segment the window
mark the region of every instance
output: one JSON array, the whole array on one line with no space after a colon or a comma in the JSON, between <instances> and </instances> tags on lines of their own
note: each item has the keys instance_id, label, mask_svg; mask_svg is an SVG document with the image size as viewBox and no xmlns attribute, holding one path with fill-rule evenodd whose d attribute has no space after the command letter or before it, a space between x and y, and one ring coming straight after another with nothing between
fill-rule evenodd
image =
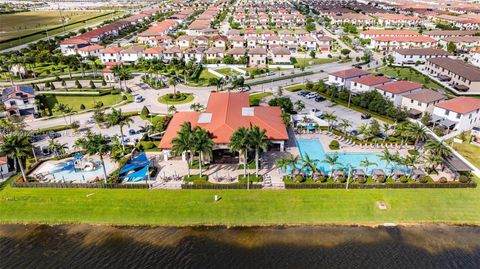
<instances>
[{"instance_id":1,"label":"window","mask_svg":"<svg viewBox=\"0 0 480 269\"><path fill-rule=\"evenodd\" d=\"M457 113L456 118L459 119L461 118L461 114L459 113Z\"/></svg>"},{"instance_id":2,"label":"window","mask_svg":"<svg viewBox=\"0 0 480 269\"><path fill-rule=\"evenodd\" d=\"M449 114L449 110L445 110L445 115L448 116Z\"/></svg>"}]
</instances>

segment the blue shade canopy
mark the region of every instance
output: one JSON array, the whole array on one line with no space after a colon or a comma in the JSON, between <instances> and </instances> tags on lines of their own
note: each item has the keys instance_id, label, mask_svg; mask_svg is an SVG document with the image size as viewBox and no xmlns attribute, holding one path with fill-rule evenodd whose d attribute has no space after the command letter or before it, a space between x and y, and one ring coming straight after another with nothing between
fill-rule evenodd
<instances>
[{"instance_id":1,"label":"blue shade canopy","mask_svg":"<svg viewBox=\"0 0 480 269\"><path fill-rule=\"evenodd\" d=\"M128 172L136 170L140 168L143 168L150 165L150 162L147 157L145 153L141 153L140 155L128 161L124 167L123 167L119 173L120 175L128 173Z\"/></svg>"},{"instance_id":2,"label":"blue shade canopy","mask_svg":"<svg viewBox=\"0 0 480 269\"><path fill-rule=\"evenodd\" d=\"M145 166L145 167L137 171L127 175L123 177L128 182L139 182L144 180L147 175L149 167L150 166Z\"/></svg>"}]
</instances>

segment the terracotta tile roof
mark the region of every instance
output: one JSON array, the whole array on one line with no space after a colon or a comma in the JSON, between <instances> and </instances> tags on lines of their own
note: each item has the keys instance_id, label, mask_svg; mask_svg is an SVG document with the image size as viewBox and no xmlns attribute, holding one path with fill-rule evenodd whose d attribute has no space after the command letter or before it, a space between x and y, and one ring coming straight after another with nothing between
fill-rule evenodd
<instances>
[{"instance_id":1,"label":"terracotta tile roof","mask_svg":"<svg viewBox=\"0 0 480 269\"><path fill-rule=\"evenodd\" d=\"M228 56L229 55L245 55L246 51L244 48L232 48L227 51Z\"/></svg>"},{"instance_id":2,"label":"terracotta tile roof","mask_svg":"<svg viewBox=\"0 0 480 269\"><path fill-rule=\"evenodd\" d=\"M7 164L8 162L8 160L6 156L0 156L0 165Z\"/></svg>"},{"instance_id":3,"label":"terracotta tile roof","mask_svg":"<svg viewBox=\"0 0 480 269\"><path fill-rule=\"evenodd\" d=\"M414 82L406 81L396 81L391 83L375 87L377 88L377 89L395 94L400 94L406 92L412 91L413 90L422 88L422 84Z\"/></svg>"},{"instance_id":4,"label":"terracotta tile roof","mask_svg":"<svg viewBox=\"0 0 480 269\"><path fill-rule=\"evenodd\" d=\"M470 64L465 63L463 60L458 60L441 57L437 58L431 58L426 61L441 67L459 76L469 80L477 82L480 81L480 69Z\"/></svg>"},{"instance_id":5,"label":"terracotta tile roof","mask_svg":"<svg viewBox=\"0 0 480 269\"><path fill-rule=\"evenodd\" d=\"M381 37L376 37L372 38L373 40L383 42L390 42L394 41L399 42L432 42L432 43L436 42L436 40L430 37L424 36L379 36Z\"/></svg>"},{"instance_id":6,"label":"terracotta tile roof","mask_svg":"<svg viewBox=\"0 0 480 269\"><path fill-rule=\"evenodd\" d=\"M410 49L399 49L394 52L396 52L402 55L426 55L433 56L431 55L438 56L445 56L449 55L447 51L439 49L427 48L414 48Z\"/></svg>"},{"instance_id":7,"label":"terracotta tile roof","mask_svg":"<svg viewBox=\"0 0 480 269\"><path fill-rule=\"evenodd\" d=\"M457 97L450 100L443 102L437 104L436 106L447 110L462 114L468 113L474 111L478 109L480 109L480 99L472 97Z\"/></svg>"},{"instance_id":8,"label":"terracotta tile roof","mask_svg":"<svg viewBox=\"0 0 480 269\"><path fill-rule=\"evenodd\" d=\"M271 50L272 54L275 55L291 55L290 49L289 51L287 48L281 47L277 47L272 49Z\"/></svg>"},{"instance_id":9,"label":"terracotta tile roof","mask_svg":"<svg viewBox=\"0 0 480 269\"><path fill-rule=\"evenodd\" d=\"M165 49L162 47L151 47L153 48L148 48L144 50L144 53L147 54L159 54Z\"/></svg>"},{"instance_id":10,"label":"terracotta tile roof","mask_svg":"<svg viewBox=\"0 0 480 269\"><path fill-rule=\"evenodd\" d=\"M265 48L253 48L248 51L249 56L250 55L266 55L267 53L267 52Z\"/></svg>"},{"instance_id":11,"label":"terracotta tile roof","mask_svg":"<svg viewBox=\"0 0 480 269\"><path fill-rule=\"evenodd\" d=\"M352 69L348 69L331 73L328 74L336 77L345 78L345 79L363 76L369 74L368 72L361 69L355 68L350 68Z\"/></svg>"},{"instance_id":12,"label":"terracotta tile roof","mask_svg":"<svg viewBox=\"0 0 480 269\"><path fill-rule=\"evenodd\" d=\"M73 38L69 38L61 42L61 45L75 45L87 44L91 43L87 40L83 38L75 37L71 37Z\"/></svg>"},{"instance_id":13,"label":"terracotta tile roof","mask_svg":"<svg viewBox=\"0 0 480 269\"><path fill-rule=\"evenodd\" d=\"M432 30L430 31L426 31L422 34L429 36L470 36L480 32L480 30Z\"/></svg>"},{"instance_id":14,"label":"terracotta tile roof","mask_svg":"<svg viewBox=\"0 0 480 269\"><path fill-rule=\"evenodd\" d=\"M129 53L134 53L132 54L140 53L144 51L144 47L138 46L133 46L129 48L127 48L121 51L122 54Z\"/></svg>"},{"instance_id":15,"label":"terracotta tile roof","mask_svg":"<svg viewBox=\"0 0 480 269\"><path fill-rule=\"evenodd\" d=\"M368 35L372 35L391 36L415 36L420 34L416 31L412 30L385 30L371 29L369 30L363 31L359 34Z\"/></svg>"},{"instance_id":16,"label":"terracotta tile roof","mask_svg":"<svg viewBox=\"0 0 480 269\"><path fill-rule=\"evenodd\" d=\"M392 81L392 80L386 77L382 76L365 76L363 77L357 78L352 80L352 82L355 82L360 84L369 86L373 86L386 83Z\"/></svg>"},{"instance_id":17,"label":"terracotta tile roof","mask_svg":"<svg viewBox=\"0 0 480 269\"><path fill-rule=\"evenodd\" d=\"M438 92L434 91L430 89L422 89L422 90L412 93L405 95L404 94L404 98L413 99L411 100L419 101L423 103L430 103L441 100L447 99L447 96L444 95Z\"/></svg>"},{"instance_id":18,"label":"terracotta tile roof","mask_svg":"<svg viewBox=\"0 0 480 269\"><path fill-rule=\"evenodd\" d=\"M77 50L82 51L93 51L103 49L103 46L97 45L92 45L84 47L83 47Z\"/></svg>"},{"instance_id":19,"label":"terracotta tile roof","mask_svg":"<svg viewBox=\"0 0 480 269\"><path fill-rule=\"evenodd\" d=\"M243 127L257 126L267 131L267 136L269 140L288 140L288 134L284 123L281 116L281 111L279 107L272 107L262 106L249 108L249 93L230 93L224 92L222 93L211 93L205 112L179 112L174 115L162 139L159 144L159 148L163 149L167 149L172 147L171 141L177 136L177 133L184 122L191 122L192 126L199 126L207 130L212 136L214 143L219 144L228 144L232 135L238 128ZM243 114L246 109L249 113ZM203 118L208 119L199 122Z\"/></svg>"},{"instance_id":20,"label":"terracotta tile roof","mask_svg":"<svg viewBox=\"0 0 480 269\"><path fill-rule=\"evenodd\" d=\"M103 54L110 53L108 54L113 54L120 53L122 50L122 48L118 47L110 47L105 49L104 49L100 52Z\"/></svg>"}]
</instances>

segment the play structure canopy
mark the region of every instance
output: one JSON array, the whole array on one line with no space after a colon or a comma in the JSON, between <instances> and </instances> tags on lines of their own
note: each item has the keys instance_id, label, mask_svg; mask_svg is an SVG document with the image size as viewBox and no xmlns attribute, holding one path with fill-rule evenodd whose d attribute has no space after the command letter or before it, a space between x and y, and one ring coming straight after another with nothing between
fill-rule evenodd
<instances>
[{"instance_id":1,"label":"play structure canopy","mask_svg":"<svg viewBox=\"0 0 480 269\"><path fill-rule=\"evenodd\" d=\"M141 153L141 154L134 158L128 161L125 166L121 169L120 173L120 177L126 179L127 182L139 182L143 180L144 180L148 173L149 168L151 163L148 159L145 153Z\"/></svg>"}]
</instances>

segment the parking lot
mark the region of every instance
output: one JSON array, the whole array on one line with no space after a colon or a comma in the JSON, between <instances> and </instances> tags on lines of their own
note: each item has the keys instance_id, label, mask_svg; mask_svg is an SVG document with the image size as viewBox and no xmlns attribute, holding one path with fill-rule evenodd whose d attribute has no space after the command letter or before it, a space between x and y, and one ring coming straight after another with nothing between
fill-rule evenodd
<instances>
[{"instance_id":1,"label":"parking lot","mask_svg":"<svg viewBox=\"0 0 480 269\"><path fill-rule=\"evenodd\" d=\"M285 96L287 96L291 99L293 103L297 102L298 100L302 101L305 105L305 109L304 109L298 113L309 113L313 109L318 109L324 113L331 113L337 117L337 121L338 123L341 119L345 119L349 120L352 126L346 130L350 131L353 130L357 130L359 126L365 123L369 123L372 119L365 120L361 118L362 113L356 111L348 108L341 105L335 104L328 100L324 100L319 102L315 101L315 98L308 99L307 97L298 95L298 92L289 92L285 91ZM385 123L383 121L376 119L381 124Z\"/></svg>"},{"instance_id":2,"label":"parking lot","mask_svg":"<svg viewBox=\"0 0 480 269\"><path fill-rule=\"evenodd\" d=\"M113 134L117 134L120 136L120 126L115 126L108 128L99 127L95 122L90 121L82 123L80 129L76 132L73 130L68 130L57 132L60 136L56 138L57 143L65 144L69 148L65 151L69 152L73 150L75 141L79 138L84 137L89 130L95 133L99 133L109 137L113 137ZM134 145L136 140L137 142L144 135L138 132L141 128L149 123L137 116L132 118L133 122L130 127L124 126L123 130L126 144L130 144ZM50 140L46 134L41 136L39 141L35 142L34 143L37 153L41 154L42 150L46 151ZM129 133L131 129L132 133ZM136 134L133 134L134 130Z\"/></svg>"}]
</instances>

